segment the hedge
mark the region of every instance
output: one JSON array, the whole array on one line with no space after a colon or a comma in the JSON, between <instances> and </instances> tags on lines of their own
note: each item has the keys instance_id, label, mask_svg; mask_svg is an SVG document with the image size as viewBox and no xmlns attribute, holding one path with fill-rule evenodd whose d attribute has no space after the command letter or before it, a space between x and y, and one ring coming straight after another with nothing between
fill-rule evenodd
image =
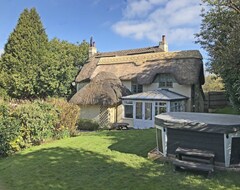
<instances>
[{"instance_id":1,"label":"hedge","mask_svg":"<svg viewBox=\"0 0 240 190\"><path fill-rule=\"evenodd\" d=\"M25 148L35 145L38 145L50 139L58 139L68 137L76 134L76 125L79 108L74 105L67 103L64 99L60 100L54 99L56 100L27 102L20 104L15 107L0 100L0 156L6 156Z\"/></svg>"}]
</instances>

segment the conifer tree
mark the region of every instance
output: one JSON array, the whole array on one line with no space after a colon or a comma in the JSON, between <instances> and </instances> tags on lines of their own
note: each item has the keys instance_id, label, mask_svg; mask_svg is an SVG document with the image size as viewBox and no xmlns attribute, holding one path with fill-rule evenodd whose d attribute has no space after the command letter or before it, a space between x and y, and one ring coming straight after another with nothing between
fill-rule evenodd
<instances>
[{"instance_id":1,"label":"conifer tree","mask_svg":"<svg viewBox=\"0 0 240 190\"><path fill-rule=\"evenodd\" d=\"M9 95L16 98L35 98L42 95L39 92L39 88L38 81L42 72L42 68L46 62L47 53L48 39L37 11L34 8L29 10L27 9L24 10L19 19L17 25L14 30L10 35L4 49L4 52L2 56L2 61L1 68L4 73L8 75L8 78L6 87Z\"/></svg>"}]
</instances>

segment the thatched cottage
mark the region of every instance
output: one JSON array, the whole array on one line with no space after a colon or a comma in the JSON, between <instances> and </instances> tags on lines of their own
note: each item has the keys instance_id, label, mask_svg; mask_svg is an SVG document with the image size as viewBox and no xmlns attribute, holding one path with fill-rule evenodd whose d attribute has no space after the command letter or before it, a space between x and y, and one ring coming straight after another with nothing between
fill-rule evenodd
<instances>
[{"instance_id":1,"label":"thatched cottage","mask_svg":"<svg viewBox=\"0 0 240 190\"><path fill-rule=\"evenodd\" d=\"M148 128L154 126L154 116L164 112L178 112L182 111L193 112L203 112L203 99L204 95L201 87L204 83L204 78L202 57L199 51L195 50L168 52L168 48L164 35L159 46L110 52L98 53L94 43L91 39L89 51L89 58L87 62L81 70L75 80L77 89L77 93L72 97L71 102L81 106L80 117L97 120L103 125L116 122L127 122L131 126L135 128Z\"/></svg>"}]
</instances>

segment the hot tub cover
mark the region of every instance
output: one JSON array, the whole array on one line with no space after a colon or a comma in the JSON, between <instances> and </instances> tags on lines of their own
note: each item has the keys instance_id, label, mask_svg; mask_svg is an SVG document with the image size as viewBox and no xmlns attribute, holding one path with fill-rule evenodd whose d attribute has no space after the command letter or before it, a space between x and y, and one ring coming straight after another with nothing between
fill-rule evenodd
<instances>
[{"instance_id":1,"label":"hot tub cover","mask_svg":"<svg viewBox=\"0 0 240 190\"><path fill-rule=\"evenodd\" d=\"M235 133L239 131L240 131L240 115L219 114L203 113L178 112L168 112L170 113L165 113L155 116L155 124L159 126L164 126L162 127L181 129L198 131L203 132L220 133L224 133L226 134L231 133Z\"/></svg>"}]
</instances>

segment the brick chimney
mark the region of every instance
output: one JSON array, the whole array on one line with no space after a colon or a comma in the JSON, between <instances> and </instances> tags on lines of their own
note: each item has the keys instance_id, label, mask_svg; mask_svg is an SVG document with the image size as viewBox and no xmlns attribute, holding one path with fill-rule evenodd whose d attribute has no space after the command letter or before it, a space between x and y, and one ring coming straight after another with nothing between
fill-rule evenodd
<instances>
[{"instance_id":1,"label":"brick chimney","mask_svg":"<svg viewBox=\"0 0 240 190\"><path fill-rule=\"evenodd\" d=\"M162 35L162 40L159 44L159 48L161 48L164 52L168 52L168 45L165 38L165 35Z\"/></svg>"},{"instance_id":2,"label":"brick chimney","mask_svg":"<svg viewBox=\"0 0 240 190\"><path fill-rule=\"evenodd\" d=\"M95 45L95 42L93 41L93 37L90 38L89 52L89 57L90 57L97 53L97 49Z\"/></svg>"}]
</instances>

